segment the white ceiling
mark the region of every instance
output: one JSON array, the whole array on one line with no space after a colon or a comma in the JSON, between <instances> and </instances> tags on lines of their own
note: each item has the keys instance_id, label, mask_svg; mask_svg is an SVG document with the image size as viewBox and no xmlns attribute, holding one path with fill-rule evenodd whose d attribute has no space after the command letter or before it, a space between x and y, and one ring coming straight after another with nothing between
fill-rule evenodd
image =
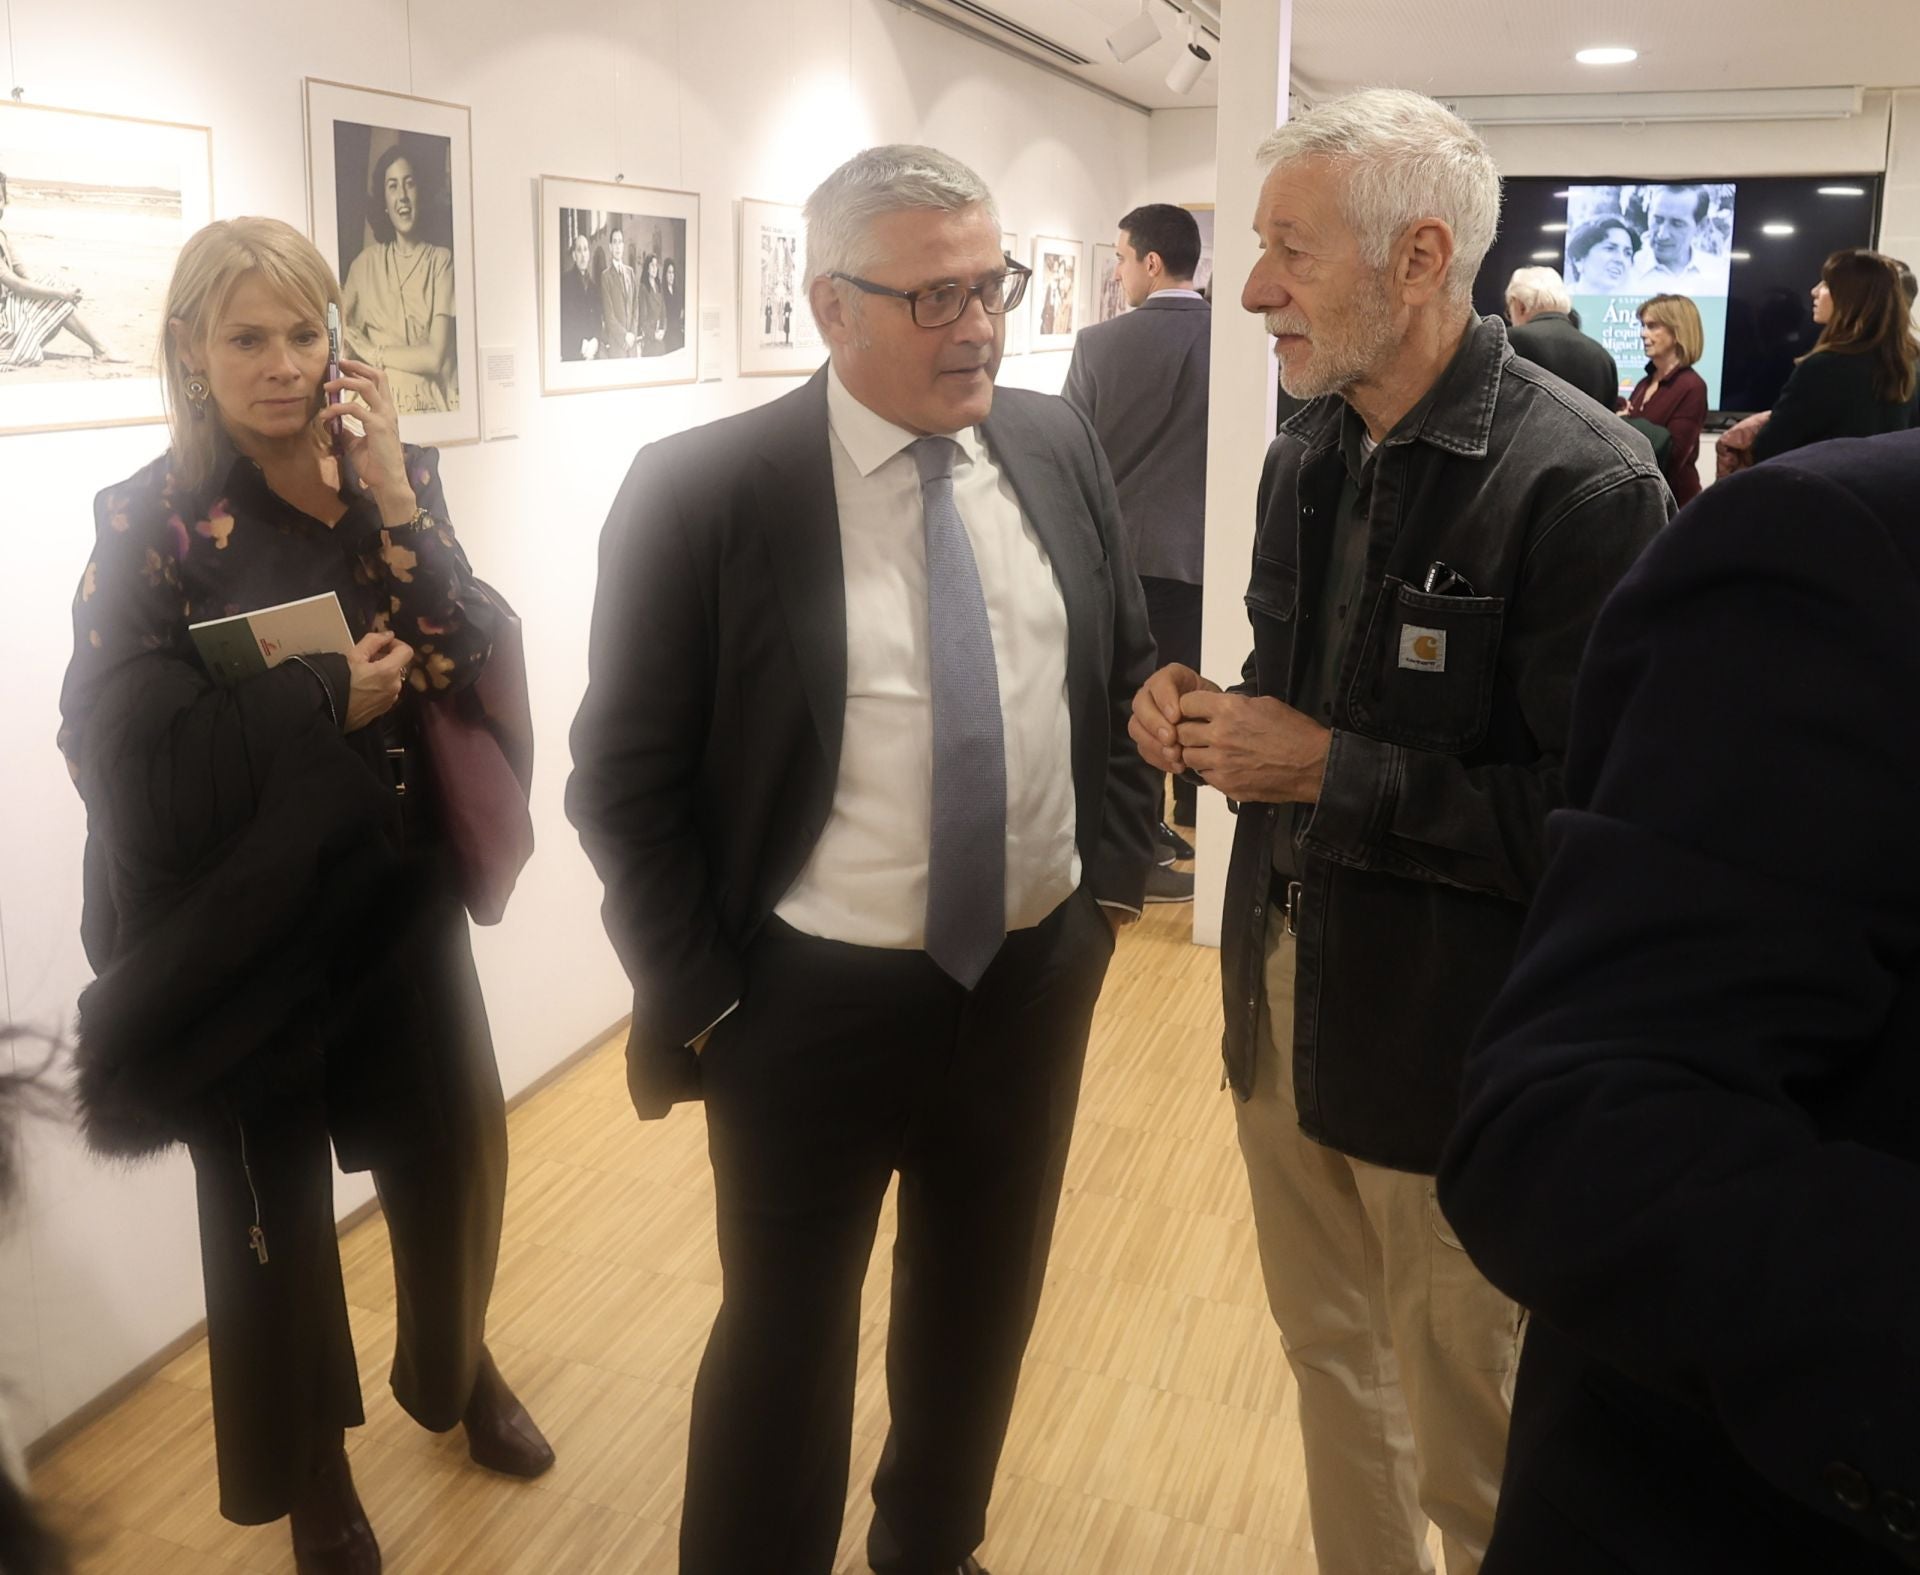
<instances>
[{"instance_id":1,"label":"white ceiling","mask_svg":"<svg viewBox=\"0 0 1920 1575\"><path fill-rule=\"evenodd\" d=\"M1392 84L1444 95L1657 91L1806 86L1905 86L1920 82L1920 0L1739 0L1605 0L1360 0L1295 0L1294 77L1313 97L1359 85ZM1138 12L1140 0L981 0L982 4L1092 60L1075 74L1152 109L1213 104L1217 94L1217 63L1187 97L1171 93L1163 83L1182 35L1166 0L1148 0L1167 40L1126 66L1113 61L1105 35ZM1640 50L1640 59L1625 67L1590 68L1571 59L1576 48L1620 43ZM1247 0L1221 0L1229 48L1233 8ZM941 0L921 0L934 9L948 9Z\"/></svg>"}]
</instances>

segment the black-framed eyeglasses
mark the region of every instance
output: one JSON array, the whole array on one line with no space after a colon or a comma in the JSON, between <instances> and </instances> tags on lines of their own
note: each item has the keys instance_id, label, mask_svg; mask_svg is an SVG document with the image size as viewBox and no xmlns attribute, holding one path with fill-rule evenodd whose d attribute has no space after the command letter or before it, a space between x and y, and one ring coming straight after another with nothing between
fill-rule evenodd
<instances>
[{"instance_id":1,"label":"black-framed eyeglasses","mask_svg":"<svg viewBox=\"0 0 1920 1575\"><path fill-rule=\"evenodd\" d=\"M973 286L952 282L921 290L903 291L841 272L830 273L829 278L849 284L866 293L906 300L915 325L930 329L948 326L962 317L971 298L977 296L989 315L1003 315L1016 309L1024 298L1032 270L1003 255L1006 271L992 275Z\"/></svg>"}]
</instances>

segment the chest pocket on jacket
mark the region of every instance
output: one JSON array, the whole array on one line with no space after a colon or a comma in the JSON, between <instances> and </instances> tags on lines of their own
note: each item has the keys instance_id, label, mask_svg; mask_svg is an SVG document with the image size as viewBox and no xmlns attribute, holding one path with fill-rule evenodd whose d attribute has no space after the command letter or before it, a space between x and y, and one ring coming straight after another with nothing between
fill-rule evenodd
<instances>
[{"instance_id":1,"label":"chest pocket on jacket","mask_svg":"<svg viewBox=\"0 0 1920 1575\"><path fill-rule=\"evenodd\" d=\"M1351 698L1354 720L1370 734L1390 743L1453 753L1467 752L1479 743L1486 733L1504 615L1504 597L1431 596L1390 575L1376 600Z\"/></svg>"},{"instance_id":2,"label":"chest pocket on jacket","mask_svg":"<svg viewBox=\"0 0 1920 1575\"><path fill-rule=\"evenodd\" d=\"M1298 572L1294 565L1256 554L1245 600L1253 630L1256 675L1260 693L1277 696L1287 694L1298 601Z\"/></svg>"}]
</instances>

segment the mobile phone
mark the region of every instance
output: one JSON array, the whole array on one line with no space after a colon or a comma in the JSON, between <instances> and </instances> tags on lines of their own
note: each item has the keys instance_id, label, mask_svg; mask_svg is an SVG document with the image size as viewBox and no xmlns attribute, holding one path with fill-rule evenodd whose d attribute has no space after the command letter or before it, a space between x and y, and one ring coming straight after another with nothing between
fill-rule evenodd
<instances>
[{"instance_id":1,"label":"mobile phone","mask_svg":"<svg viewBox=\"0 0 1920 1575\"><path fill-rule=\"evenodd\" d=\"M326 309L326 326L328 346L327 382L332 383L341 377L341 323L337 303L328 302ZM344 420L337 416L331 421L331 446L335 455L340 456L344 450ZM337 390L327 394L327 404L337 407L343 403L342 395Z\"/></svg>"}]
</instances>

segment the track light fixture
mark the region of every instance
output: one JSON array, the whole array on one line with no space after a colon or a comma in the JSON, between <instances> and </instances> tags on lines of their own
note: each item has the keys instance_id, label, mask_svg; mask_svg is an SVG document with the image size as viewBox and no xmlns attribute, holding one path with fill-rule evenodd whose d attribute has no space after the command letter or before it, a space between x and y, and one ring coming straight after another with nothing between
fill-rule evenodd
<instances>
[{"instance_id":1,"label":"track light fixture","mask_svg":"<svg viewBox=\"0 0 1920 1575\"><path fill-rule=\"evenodd\" d=\"M1193 89L1212 60L1212 55L1198 40L1198 29L1193 17L1189 12L1187 40L1166 78L1166 85L1173 92L1184 95Z\"/></svg>"},{"instance_id":2,"label":"track light fixture","mask_svg":"<svg viewBox=\"0 0 1920 1575\"><path fill-rule=\"evenodd\" d=\"M1162 35L1151 13L1151 0L1144 0L1140 14L1107 36L1108 47L1116 59L1123 63L1128 62L1160 42Z\"/></svg>"}]
</instances>

